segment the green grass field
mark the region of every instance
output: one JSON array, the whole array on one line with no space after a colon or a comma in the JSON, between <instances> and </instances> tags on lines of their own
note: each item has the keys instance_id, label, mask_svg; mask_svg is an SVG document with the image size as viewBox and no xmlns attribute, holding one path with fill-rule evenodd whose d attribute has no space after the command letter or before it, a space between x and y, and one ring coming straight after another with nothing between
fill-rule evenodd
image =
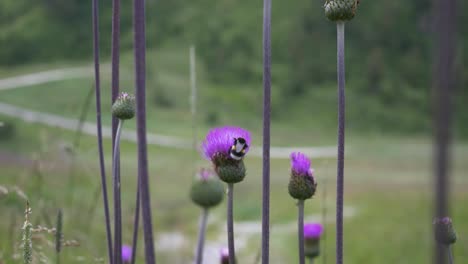
<instances>
[{"instance_id":1,"label":"green grass field","mask_svg":"<svg viewBox=\"0 0 468 264\"><path fill-rule=\"evenodd\" d=\"M432 148L430 138L423 136L416 137L375 134L365 135L351 131L347 136L346 179L346 196L345 205L350 214L345 223L345 255L347 263L422 263L429 263L432 255ZM67 151L64 146L72 146L76 138L75 132L15 120L0 114L0 120L10 120L15 126L15 137L0 139L0 185L12 190L17 186L26 194L31 202L33 224L53 227L57 208L63 208L65 238L78 240L81 246L63 249L63 263L98 263L107 256L96 142L96 138L83 134L79 147ZM174 251L163 249L157 245L157 256L160 263L190 263L195 244L199 210L189 201L188 192L194 173L194 168L209 167L209 163L196 154L195 165L193 151L159 147L150 145L148 151L156 242L165 235L175 233L183 234L183 243ZM184 54L150 52L149 57L148 78L148 131L191 138L191 119L188 100L188 72ZM93 82L92 77L56 82L4 91L0 91L0 102L77 119ZM203 76L203 68L199 67L200 106L199 139L212 125L231 124L248 127L254 135L254 145L259 146L261 141L261 108L253 114L247 111L250 107L236 109L236 100L245 100L247 104L257 104L251 95L261 93L244 88L230 94L223 88L213 87ZM289 161L285 159L272 159L271 168L271 264L297 263L295 228L296 210L295 201L288 196ZM335 130L329 129L334 120L325 120L325 125L316 124L322 121L320 115L302 114L272 122L272 144L282 146L326 146L335 144ZM459 264L468 258L468 221L467 194L468 144L456 141L454 145L451 198L452 217L460 239L454 247L455 259ZM315 198L306 202L306 214L319 221L323 203L327 210L326 239L321 247L328 263L334 263L334 207L336 162L334 158L321 158L312 160L319 185ZM0 197L0 263L21 263L19 246L25 201L11 193ZM261 218L261 159L247 156L246 161L249 176L235 188L235 220L241 224L248 223L258 224ZM131 242L137 167L136 144L129 142L122 142L122 174L123 236L125 244ZM213 223L208 226L208 243L215 243L224 230L225 208L224 204L212 212ZM260 244L259 228L246 241L245 249L239 251L239 263L253 263ZM35 238L36 252L42 252L46 259L54 259L51 235L39 235ZM110 86L108 76L103 68L103 118L106 125L110 124ZM132 87L130 55L122 57L122 87ZM156 105L153 101L162 92L171 99L170 106ZM110 186L110 140L105 140L108 183ZM9 73L4 70L0 71L1 78L28 71L23 69L15 69ZM86 119L92 123L95 119L94 98ZM210 121L206 117L219 109L219 116ZM290 107L300 112L306 101ZM134 120L126 123L124 129L134 129ZM143 254L141 239L138 255L141 261ZM335 99L327 97L322 104ZM164 67L158 65L159 60L164 62ZM316 263L325 263L323 257Z\"/></svg>"},{"instance_id":2,"label":"green grass field","mask_svg":"<svg viewBox=\"0 0 468 264\"><path fill-rule=\"evenodd\" d=\"M349 142L349 147L355 150L347 157L346 178L346 207L354 208L354 215L345 221L346 240L346 257L350 263L428 263L431 255L431 148L426 140L412 141L391 139ZM0 184L8 187L17 186L24 191L32 202L34 223L44 225L53 224L56 208L63 208L65 217L65 238L76 239L82 244L76 248L67 248L63 251L68 263L79 263L82 256L88 263L105 256L105 238L101 197L98 192L100 183L94 137L83 136L80 148L75 150L73 155L67 155L59 146L72 141L74 134L70 132L17 122L18 135L8 142L2 142L2 151L31 159L39 159L39 169L16 162L2 163L2 175ZM177 252L158 251L158 257L165 263L189 263L196 236L198 209L189 202L188 191L192 176L192 155L190 151L168 149L150 146L149 152L152 200L156 236L165 232L181 232L188 240ZM287 194L288 171L289 167L288 160L272 160L272 257L273 263L294 263L296 257L294 229L276 231L275 227L294 222L296 216L295 203ZM455 149L454 183L451 194L454 223L459 234L459 241L455 246L456 259L467 259L466 253L468 226L464 220L468 215L468 211L464 205L468 200L465 190L468 183L463 176L468 167L466 161L468 145L457 145ZM315 198L306 203L306 215L320 215L324 187L327 191L328 222L326 227L327 240L324 246L328 260L333 262L334 183L335 159L315 159L313 163L319 183L319 190ZM244 182L236 186L235 215L236 221L259 221L261 209L261 159L247 157L248 176ZM122 146L124 237L125 242L130 243L131 234L136 176L136 144L124 142ZM0 207L5 220L0 223L2 252L2 258L8 261L12 245L17 249L22 221L22 204L1 202ZM248 249L240 252L242 263L252 263L260 240L258 233L248 240ZM209 226L209 239L216 239L223 228L224 209L223 205L213 211L217 222ZM51 258L53 248L44 245L42 250ZM208 162L198 158L196 167L209 166ZM107 172L110 173L110 161L107 155ZM108 155L110 142L106 141Z\"/></svg>"}]
</instances>

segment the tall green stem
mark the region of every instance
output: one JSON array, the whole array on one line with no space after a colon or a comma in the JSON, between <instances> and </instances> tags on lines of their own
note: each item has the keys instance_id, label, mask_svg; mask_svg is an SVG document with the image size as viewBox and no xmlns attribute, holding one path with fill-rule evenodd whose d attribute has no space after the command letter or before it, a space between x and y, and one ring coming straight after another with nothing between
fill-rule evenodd
<instances>
[{"instance_id":1,"label":"tall green stem","mask_svg":"<svg viewBox=\"0 0 468 264\"><path fill-rule=\"evenodd\" d=\"M206 228L208 216L208 209L204 208L202 212L200 222L198 239L196 257L196 264L202 264L203 256L204 243L205 239Z\"/></svg>"},{"instance_id":2,"label":"tall green stem","mask_svg":"<svg viewBox=\"0 0 468 264\"><path fill-rule=\"evenodd\" d=\"M297 207L298 205L298 237L299 257L299 264L305 264L305 260L304 243L304 200L298 200Z\"/></svg>"},{"instance_id":3,"label":"tall green stem","mask_svg":"<svg viewBox=\"0 0 468 264\"><path fill-rule=\"evenodd\" d=\"M449 260L449 264L453 264L454 263L453 258L453 254L451 248L451 247L449 244L447 247L447 251Z\"/></svg>"},{"instance_id":4,"label":"tall green stem","mask_svg":"<svg viewBox=\"0 0 468 264\"><path fill-rule=\"evenodd\" d=\"M264 0L263 3L263 150L262 181L262 242L261 244L262 264L269 264L269 251L270 229L270 146L271 100L271 0Z\"/></svg>"},{"instance_id":5,"label":"tall green stem","mask_svg":"<svg viewBox=\"0 0 468 264\"><path fill-rule=\"evenodd\" d=\"M344 40L345 23L340 20L337 24L337 68L338 90L338 146L337 169L337 178L336 221L336 264L343 264L343 213L344 191L344 161L345 127L345 57L344 46L345 38Z\"/></svg>"},{"instance_id":6,"label":"tall green stem","mask_svg":"<svg viewBox=\"0 0 468 264\"><path fill-rule=\"evenodd\" d=\"M228 185L228 195L227 216L227 232L228 238L229 260L229 264L235 264L235 250L234 239L233 208L233 192L234 184L230 183Z\"/></svg>"},{"instance_id":7,"label":"tall green stem","mask_svg":"<svg viewBox=\"0 0 468 264\"><path fill-rule=\"evenodd\" d=\"M93 17L92 15L93 33L93 51L94 63L95 85L96 111L97 133L97 139L99 156L100 172L102 192L104 208L105 221L107 242L109 262L111 264L113 264L113 251L112 238L109 208L108 202L107 185L105 166L102 133L101 106L100 76L99 49L99 5L98 0L93 0L92 5L92 9Z\"/></svg>"},{"instance_id":8,"label":"tall green stem","mask_svg":"<svg viewBox=\"0 0 468 264\"><path fill-rule=\"evenodd\" d=\"M113 174L114 200L114 255L114 263L118 264L122 263L121 253L122 243L122 227L121 204L121 190L120 173L118 172L119 166L120 139L123 124L124 120L119 120L116 133L114 145L113 160Z\"/></svg>"}]
</instances>

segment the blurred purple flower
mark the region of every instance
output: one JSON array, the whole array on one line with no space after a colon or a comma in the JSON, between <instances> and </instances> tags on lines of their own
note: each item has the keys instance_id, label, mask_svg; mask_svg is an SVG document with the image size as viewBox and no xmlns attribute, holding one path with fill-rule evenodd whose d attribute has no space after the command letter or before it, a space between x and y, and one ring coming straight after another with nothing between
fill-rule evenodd
<instances>
[{"instance_id":1,"label":"blurred purple flower","mask_svg":"<svg viewBox=\"0 0 468 264\"><path fill-rule=\"evenodd\" d=\"M131 246L126 245L122 245L122 259L123 263L129 263L131 262L132 254L132 250Z\"/></svg>"},{"instance_id":2,"label":"blurred purple flower","mask_svg":"<svg viewBox=\"0 0 468 264\"><path fill-rule=\"evenodd\" d=\"M321 235L323 232L323 226L319 223L307 223L305 224L304 225L304 238L307 239L319 239Z\"/></svg>"},{"instance_id":3,"label":"blurred purple flower","mask_svg":"<svg viewBox=\"0 0 468 264\"><path fill-rule=\"evenodd\" d=\"M309 167L311 166L311 162L309 158L304 154L300 152L294 152L290 154L291 164L291 168L293 172L293 174L303 176L308 176L312 177L313 175L313 170Z\"/></svg>"},{"instance_id":4,"label":"blurred purple flower","mask_svg":"<svg viewBox=\"0 0 468 264\"><path fill-rule=\"evenodd\" d=\"M220 263L222 264L229 263L229 249L226 247L224 247L220 249Z\"/></svg>"},{"instance_id":5,"label":"blurred purple flower","mask_svg":"<svg viewBox=\"0 0 468 264\"><path fill-rule=\"evenodd\" d=\"M197 176L198 179L201 180L205 181L214 176L214 171L211 170L206 168L201 168L198 173Z\"/></svg>"},{"instance_id":6,"label":"blurred purple flower","mask_svg":"<svg viewBox=\"0 0 468 264\"><path fill-rule=\"evenodd\" d=\"M202 145L204 157L211 160L217 155L222 155L225 157L229 157L230 149L234 143L235 139L242 138L246 141L247 146L245 152L249 151L249 147L251 142L251 137L250 132L240 127L225 126L211 129L207 135Z\"/></svg>"}]
</instances>

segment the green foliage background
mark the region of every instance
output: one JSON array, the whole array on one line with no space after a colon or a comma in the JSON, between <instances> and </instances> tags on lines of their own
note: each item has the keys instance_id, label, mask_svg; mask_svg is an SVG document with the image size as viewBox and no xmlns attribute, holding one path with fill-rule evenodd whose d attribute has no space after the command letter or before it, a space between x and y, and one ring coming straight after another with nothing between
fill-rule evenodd
<instances>
[{"instance_id":1,"label":"green foliage background","mask_svg":"<svg viewBox=\"0 0 468 264\"><path fill-rule=\"evenodd\" d=\"M362 0L356 18L346 26L346 48L348 95L348 127L359 132L414 133L427 133L431 127L431 76L432 26L430 1L419 0L409 1ZM160 49L164 47L184 49L192 43L197 46L198 58L202 61L213 97L210 106L217 108L217 94L226 93L247 95L237 105L245 112L260 111L262 68L262 1L208 0L183 1L179 0L163 1L147 0L147 43L149 48ZM310 122L310 116L319 116L316 122L321 122L325 129L334 128L336 116L335 103L335 78L336 56L335 26L323 16L322 1L273 1L272 17L273 89L273 115L276 120L287 120L292 115L297 115L298 111ZM91 0L2 0L0 5L0 65L6 67L34 63L46 63L59 60L74 61L90 60L92 54L91 37ZM468 3L459 1L457 74L458 80L455 99L457 136L468 137L468 111L464 111L463 103L468 101L468 73L466 45L468 38L468 16L464 15L468 9ZM101 49L104 57L109 57L111 22L111 0L100 1L101 21ZM131 1L122 1L122 50L130 50L132 46L132 10ZM303 109L309 109L305 115Z\"/></svg>"}]
</instances>

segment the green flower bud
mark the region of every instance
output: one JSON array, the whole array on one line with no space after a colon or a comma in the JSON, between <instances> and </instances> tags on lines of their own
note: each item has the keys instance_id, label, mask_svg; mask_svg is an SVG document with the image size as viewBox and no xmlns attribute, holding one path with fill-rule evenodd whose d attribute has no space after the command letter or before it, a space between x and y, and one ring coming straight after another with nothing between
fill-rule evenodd
<instances>
[{"instance_id":1,"label":"green flower bud","mask_svg":"<svg viewBox=\"0 0 468 264\"><path fill-rule=\"evenodd\" d=\"M354 18L356 11L356 9L359 3L359 0L327 0L325 3L324 7L325 11L325 14L329 20L334 21L348 21Z\"/></svg>"},{"instance_id":2,"label":"green flower bud","mask_svg":"<svg viewBox=\"0 0 468 264\"><path fill-rule=\"evenodd\" d=\"M454 229L452 224L452 220L448 217L445 217L441 218L437 218L433 220L434 233L436 241L441 244L448 245L455 243L457 239L456 233Z\"/></svg>"},{"instance_id":3,"label":"green flower bud","mask_svg":"<svg viewBox=\"0 0 468 264\"><path fill-rule=\"evenodd\" d=\"M224 188L224 184L218 179L210 174L209 170L201 170L199 179L195 180L191 187L190 196L193 202L199 206L204 208L208 208L213 207L219 205L222 201L225 195Z\"/></svg>"},{"instance_id":4,"label":"green flower bud","mask_svg":"<svg viewBox=\"0 0 468 264\"><path fill-rule=\"evenodd\" d=\"M246 169L243 160L225 159L224 161L219 163L219 165L217 165L215 169L218 175L221 180L227 183L236 183L240 182L245 178L246 174Z\"/></svg>"},{"instance_id":5,"label":"green flower bud","mask_svg":"<svg viewBox=\"0 0 468 264\"><path fill-rule=\"evenodd\" d=\"M119 119L124 120L130 119L134 117L135 113L135 98L134 96L124 92L122 92L120 96L117 98L112 106L112 114Z\"/></svg>"},{"instance_id":6,"label":"green flower bud","mask_svg":"<svg viewBox=\"0 0 468 264\"><path fill-rule=\"evenodd\" d=\"M290 196L294 198L299 200L303 200L310 199L315 193L317 187L317 183L315 183L314 179L312 176L304 175L298 175L293 173L290 178L288 189Z\"/></svg>"}]
</instances>

